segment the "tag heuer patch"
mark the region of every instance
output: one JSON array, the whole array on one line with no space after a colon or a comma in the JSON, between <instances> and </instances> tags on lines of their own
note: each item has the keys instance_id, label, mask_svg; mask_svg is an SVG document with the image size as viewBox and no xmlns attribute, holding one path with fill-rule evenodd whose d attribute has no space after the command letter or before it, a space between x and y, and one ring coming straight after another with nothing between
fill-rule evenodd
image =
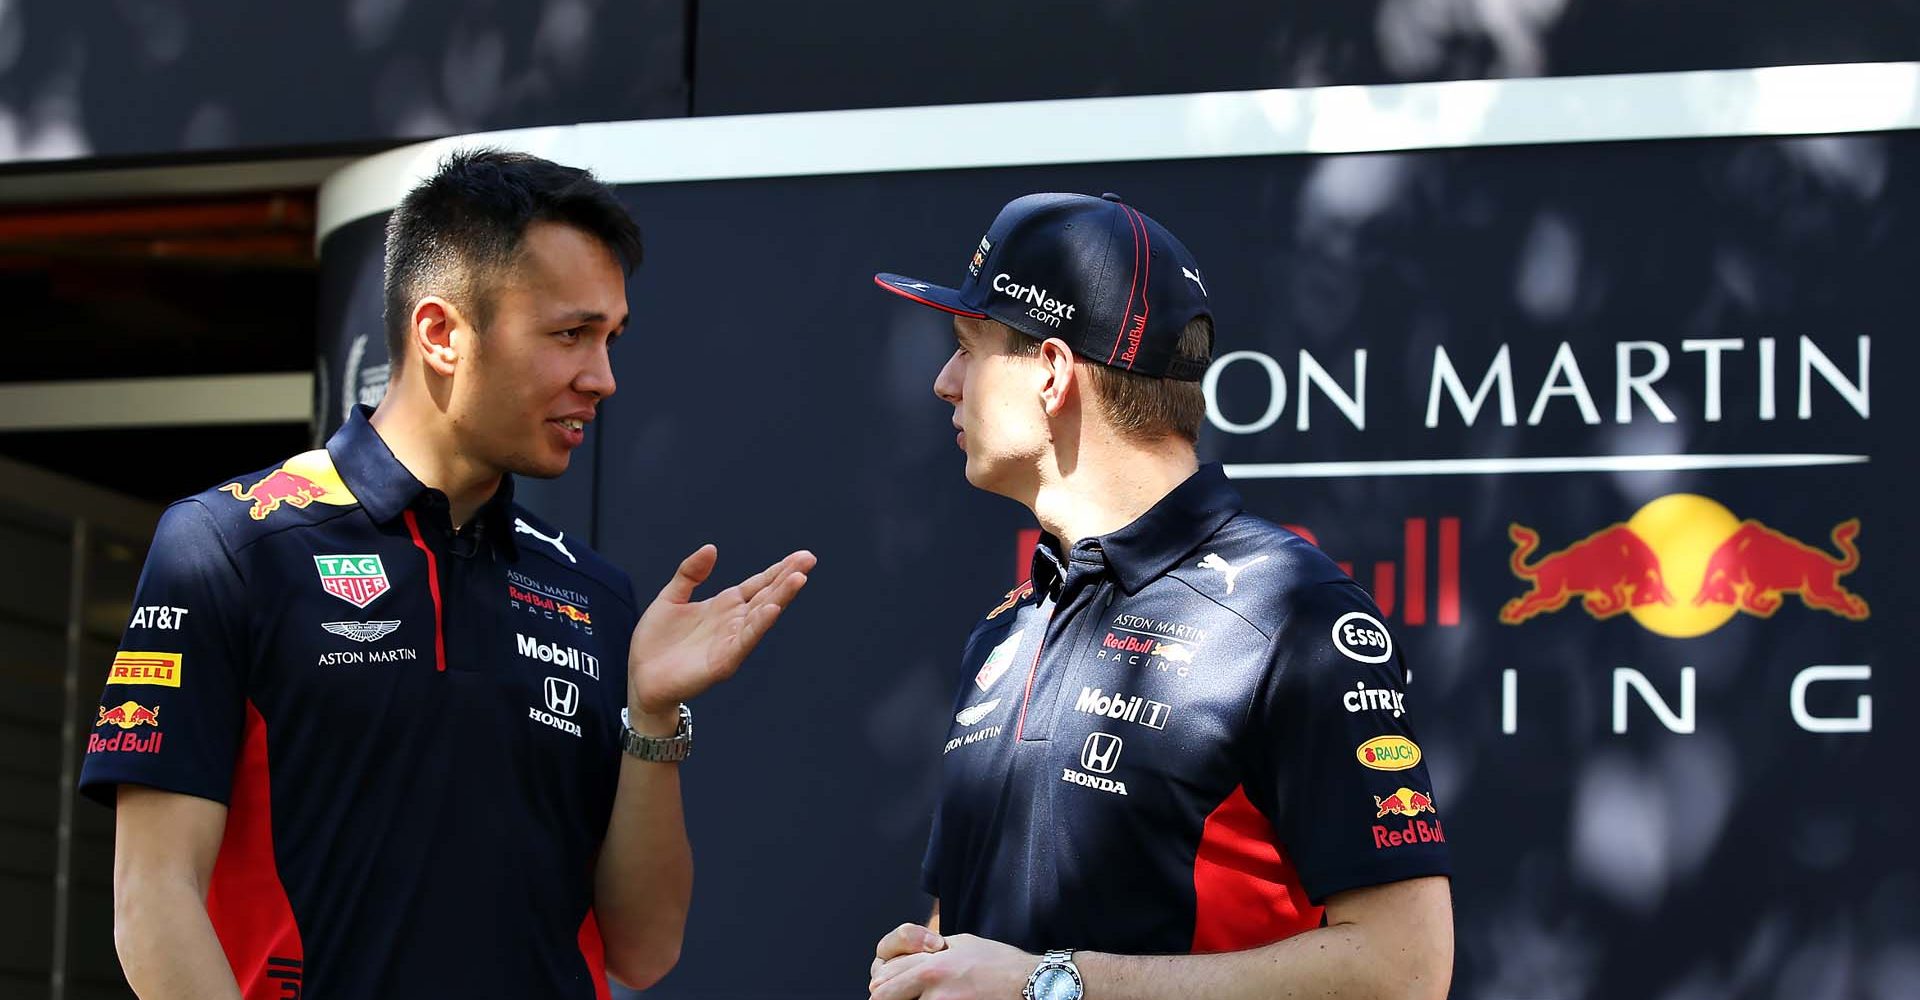
<instances>
[{"instance_id":1,"label":"tag heuer patch","mask_svg":"<svg viewBox=\"0 0 1920 1000\"><path fill-rule=\"evenodd\" d=\"M976 675L974 683L982 691L988 691L993 685L1010 667L1024 633L1024 629L1016 631L993 649Z\"/></svg>"},{"instance_id":2,"label":"tag heuer patch","mask_svg":"<svg viewBox=\"0 0 1920 1000\"><path fill-rule=\"evenodd\" d=\"M324 590L358 608L364 608L390 589L390 583L378 554L359 555L314 555L314 561Z\"/></svg>"}]
</instances>

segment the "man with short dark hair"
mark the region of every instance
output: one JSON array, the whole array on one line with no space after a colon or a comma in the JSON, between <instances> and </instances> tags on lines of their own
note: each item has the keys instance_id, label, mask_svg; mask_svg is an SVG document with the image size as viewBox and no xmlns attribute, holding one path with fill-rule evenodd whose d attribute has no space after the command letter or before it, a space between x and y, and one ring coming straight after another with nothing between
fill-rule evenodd
<instances>
[{"instance_id":1,"label":"man with short dark hair","mask_svg":"<svg viewBox=\"0 0 1920 1000\"><path fill-rule=\"evenodd\" d=\"M676 768L692 746L690 699L732 673L806 581L814 557L801 551L703 602L691 598L718 558L712 545L693 553L643 614L627 575L573 536L513 503L513 475L559 476L614 383L608 349L627 325L626 278L642 253L638 231L612 193L586 172L520 153L458 153L404 199L389 221L386 287L392 381L377 411L358 408L326 446L172 505L161 518L87 751L81 790L117 808L114 887L116 944L129 981L143 998L606 997L606 972L636 987L656 982L678 959L692 877Z\"/></svg>"},{"instance_id":2,"label":"man with short dark hair","mask_svg":"<svg viewBox=\"0 0 1920 1000\"><path fill-rule=\"evenodd\" d=\"M965 647L922 884L936 899L928 924L904 924L879 940L868 983L874 1000L1139 1000L1176 997L1364 996L1432 1000L1448 992L1453 934L1443 829L1402 698L1406 667L1371 598L1307 541L1246 511L1218 465L1200 466L1195 452L1212 331L1205 279L1190 252L1161 225L1114 196L1035 194L1008 203L978 246L957 289L885 273L875 278L887 290L952 314L957 349L933 385L952 408L970 484L1024 503L1045 529L1027 580L976 625Z\"/></svg>"}]
</instances>

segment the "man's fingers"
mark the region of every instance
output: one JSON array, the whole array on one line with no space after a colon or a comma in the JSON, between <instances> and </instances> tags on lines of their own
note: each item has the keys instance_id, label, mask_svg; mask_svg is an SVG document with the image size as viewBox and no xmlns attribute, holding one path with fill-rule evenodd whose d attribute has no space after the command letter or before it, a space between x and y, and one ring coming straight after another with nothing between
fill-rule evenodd
<instances>
[{"instance_id":1,"label":"man's fingers","mask_svg":"<svg viewBox=\"0 0 1920 1000\"><path fill-rule=\"evenodd\" d=\"M934 970L930 965L936 956L929 954L912 954L890 960L884 964L877 976L869 984L870 1000L916 1000L929 988Z\"/></svg>"},{"instance_id":2,"label":"man's fingers","mask_svg":"<svg viewBox=\"0 0 1920 1000\"><path fill-rule=\"evenodd\" d=\"M755 601L745 607L738 625L738 637L742 645L742 655L761 639L784 608L790 604L799 591L807 583L807 577L800 573L793 573L779 583L763 589Z\"/></svg>"},{"instance_id":3,"label":"man's fingers","mask_svg":"<svg viewBox=\"0 0 1920 1000\"><path fill-rule=\"evenodd\" d=\"M743 602L750 603L777 575L784 564L784 560L769 566L740 582L734 588Z\"/></svg>"},{"instance_id":4,"label":"man's fingers","mask_svg":"<svg viewBox=\"0 0 1920 1000\"><path fill-rule=\"evenodd\" d=\"M768 585L794 572L805 574L818 562L811 552L800 549L742 582L738 587L742 600L751 604Z\"/></svg>"},{"instance_id":5,"label":"man's fingers","mask_svg":"<svg viewBox=\"0 0 1920 1000\"><path fill-rule=\"evenodd\" d=\"M781 609L774 605L768 605L744 616L731 637L733 644L725 671L730 675L752 651L771 628Z\"/></svg>"},{"instance_id":6,"label":"man's fingers","mask_svg":"<svg viewBox=\"0 0 1920 1000\"><path fill-rule=\"evenodd\" d=\"M747 603L747 609L751 613L769 605L783 608L790 604L798 593L806 584L810 578L805 572L791 571L777 581L761 589L755 597Z\"/></svg>"},{"instance_id":7,"label":"man's fingers","mask_svg":"<svg viewBox=\"0 0 1920 1000\"><path fill-rule=\"evenodd\" d=\"M876 946L876 958L886 960L917 953L938 951L946 946L943 938L923 925L910 922L900 925L883 937Z\"/></svg>"},{"instance_id":8,"label":"man's fingers","mask_svg":"<svg viewBox=\"0 0 1920 1000\"><path fill-rule=\"evenodd\" d=\"M675 604L684 604L690 601L695 589L709 577L717 562L717 548L711 544L706 544L684 559L674 575L662 589L659 596Z\"/></svg>"}]
</instances>

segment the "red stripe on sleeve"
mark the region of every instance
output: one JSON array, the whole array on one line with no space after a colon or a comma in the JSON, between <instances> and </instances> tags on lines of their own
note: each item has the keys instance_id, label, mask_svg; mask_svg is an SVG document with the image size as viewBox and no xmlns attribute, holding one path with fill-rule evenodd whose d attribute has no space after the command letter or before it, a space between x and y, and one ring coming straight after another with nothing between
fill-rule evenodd
<instances>
[{"instance_id":1,"label":"red stripe on sleeve","mask_svg":"<svg viewBox=\"0 0 1920 1000\"><path fill-rule=\"evenodd\" d=\"M301 995L304 953L299 927L277 870L272 830L268 751L263 716L249 700L239 760L236 765L226 825L208 891L207 911L245 1000L280 1000Z\"/></svg>"},{"instance_id":2,"label":"red stripe on sleeve","mask_svg":"<svg viewBox=\"0 0 1920 1000\"><path fill-rule=\"evenodd\" d=\"M1320 926L1323 909L1311 906L1292 863L1279 846L1270 824L1247 797L1241 785L1207 818L1194 863L1195 911L1193 953L1218 953L1259 947Z\"/></svg>"}]
</instances>

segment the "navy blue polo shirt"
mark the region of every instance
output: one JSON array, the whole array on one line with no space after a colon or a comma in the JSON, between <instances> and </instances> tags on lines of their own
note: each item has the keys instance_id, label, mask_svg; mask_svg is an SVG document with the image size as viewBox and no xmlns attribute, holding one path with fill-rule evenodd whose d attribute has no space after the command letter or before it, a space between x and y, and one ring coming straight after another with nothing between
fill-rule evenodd
<instances>
[{"instance_id":1,"label":"navy blue polo shirt","mask_svg":"<svg viewBox=\"0 0 1920 1000\"><path fill-rule=\"evenodd\" d=\"M229 814L207 901L213 923L246 998L495 997L590 998L607 995L599 936L591 917L593 872L616 792L628 641L637 618L630 580L583 543L513 504L511 479L457 532L443 494L422 485L395 459L360 408L325 447L170 506L161 518L87 746L80 790L108 804L120 783L149 786L227 803Z\"/></svg>"},{"instance_id":2,"label":"navy blue polo shirt","mask_svg":"<svg viewBox=\"0 0 1920 1000\"><path fill-rule=\"evenodd\" d=\"M1310 542L1247 512L1218 465L1201 469L1130 525L1062 552L1050 537L1036 549L1031 581L1007 595L968 637L923 885L939 899L943 932L976 934L1032 951L1067 947L1127 954L1213 953L1261 946L1321 925L1324 899L1343 890L1448 872L1444 829L1402 695L1408 678L1401 651L1369 596Z\"/></svg>"}]
</instances>

